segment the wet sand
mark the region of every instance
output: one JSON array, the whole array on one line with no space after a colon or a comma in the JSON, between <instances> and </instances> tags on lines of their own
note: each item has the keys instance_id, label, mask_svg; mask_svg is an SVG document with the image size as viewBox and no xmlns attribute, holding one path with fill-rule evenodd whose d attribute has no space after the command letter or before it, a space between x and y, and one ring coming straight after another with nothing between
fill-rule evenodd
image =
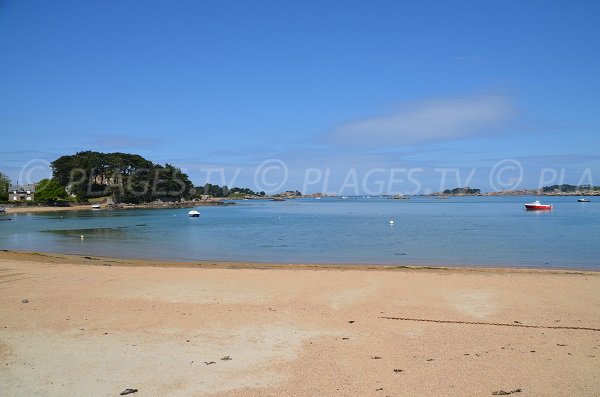
<instances>
[{"instance_id":1,"label":"wet sand","mask_svg":"<svg viewBox=\"0 0 600 397\"><path fill-rule=\"evenodd\" d=\"M133 396L485 396L508 394L519 396L596 396L600 387L600 272L456 268L394 268L358 269L352 266L270 265L234 263L176 263L46 254L0 252L0 396L62 395L117 396L126 389L139 389Z\"/></svg>"}]
</instances>

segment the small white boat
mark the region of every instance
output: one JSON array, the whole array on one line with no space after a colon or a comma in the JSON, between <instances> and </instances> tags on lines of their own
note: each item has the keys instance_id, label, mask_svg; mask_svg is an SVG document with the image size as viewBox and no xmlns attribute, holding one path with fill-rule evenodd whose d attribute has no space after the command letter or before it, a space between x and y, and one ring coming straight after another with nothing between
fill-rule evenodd
<instances>
[{"instance_id":1,"label":"small white boat","mask_svg":"<svg viewBox=\"0 0 600 397\"><path fill-rule=\"evenodd\" d=\"M525 209L528 210L552 210L553 205L549 204L543 204L538 200L535 201L530 203L526 203L525 205Z\"/></svg>"},{"instance_id":2,"label":"small white boat","mask_svg":"<svg viewBox=\"0 0 600 397\"><path fill-rule=\"evenodd\" d=\"M581 202L590 202L590 200L586 198L580 198L576 201Z\"/></svg>"},{"instance_id":3,"label":"small white boat","mask_svg":"<svg viewBox=\"0 0 600 397\"><path fill-rule=\"evenodd\" d=\"M100 209L101 207L101 205L99 204L94 204L90 207L92 207L92 209Z\"/></svg>"},{"instance_id":4,"label":"small white boat","mask_svg":"<svg viewBox=\"0 0 600 397\"><path fill-rule=\"evenodd\" d=\"M191 217L198 217L200 216L200 212L199 212L195 210L192 210L188 212L188 216Z\"/></svg>"}]
</instances>

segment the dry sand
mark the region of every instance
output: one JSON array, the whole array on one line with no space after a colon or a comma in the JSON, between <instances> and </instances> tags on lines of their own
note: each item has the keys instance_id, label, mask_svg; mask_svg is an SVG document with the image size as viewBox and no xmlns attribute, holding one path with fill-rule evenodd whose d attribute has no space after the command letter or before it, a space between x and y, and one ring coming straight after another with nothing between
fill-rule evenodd
<instances>
[{"instance_id":1,"label":"dry sand","mask_svg":"<svg viewBox=\"0 0 600 397\"><path fill-rule=\"evenodd\" d=\"M360 270L298 266L247 267L224 263L217 266L150 262L2 252L0 256L0 396L117 396L128 387L140 390L132 396L487 396L502 390L516 396L597 396L600 392L600 273L584 272L483 269L406 269Z\"/></svg>"}]
</instances>

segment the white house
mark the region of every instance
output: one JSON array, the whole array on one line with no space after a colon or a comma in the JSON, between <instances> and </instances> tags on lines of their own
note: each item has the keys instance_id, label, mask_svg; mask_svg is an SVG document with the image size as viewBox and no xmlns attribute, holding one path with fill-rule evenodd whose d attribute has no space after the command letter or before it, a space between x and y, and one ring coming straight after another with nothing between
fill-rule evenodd
<instances>
[{"instance_id":1,"label":"white house","mask_svg":"<svg viewBox=\"0 0 600 397\"><path fill-rule=\"evenodd\" d=\"M28 184L27 185L11 186L9 190L9 201L33 201L35 192L35 184Z\"/></svg>"}]
</instances>

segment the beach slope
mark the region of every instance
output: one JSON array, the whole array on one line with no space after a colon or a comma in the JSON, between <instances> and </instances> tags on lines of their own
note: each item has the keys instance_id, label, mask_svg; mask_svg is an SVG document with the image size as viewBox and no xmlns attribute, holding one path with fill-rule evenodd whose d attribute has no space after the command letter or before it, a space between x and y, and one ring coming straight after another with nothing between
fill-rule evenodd
<instances>
[{"instance_id":1,"label":"beach slope","mask_svg":"<svg viewBox=\"0 0 600 397\"><path fill-rule=\"evenodd\" d=\"M2 252L0 258L0 396L117 396L127 389L137 389L137 396L483 396L510 394L520 396L595 396L600 388L600 274L591 272L484 269L397 269L371 270L301 266L270 266L234 264L183 264Z\"/></svg>"}]
</instances>

